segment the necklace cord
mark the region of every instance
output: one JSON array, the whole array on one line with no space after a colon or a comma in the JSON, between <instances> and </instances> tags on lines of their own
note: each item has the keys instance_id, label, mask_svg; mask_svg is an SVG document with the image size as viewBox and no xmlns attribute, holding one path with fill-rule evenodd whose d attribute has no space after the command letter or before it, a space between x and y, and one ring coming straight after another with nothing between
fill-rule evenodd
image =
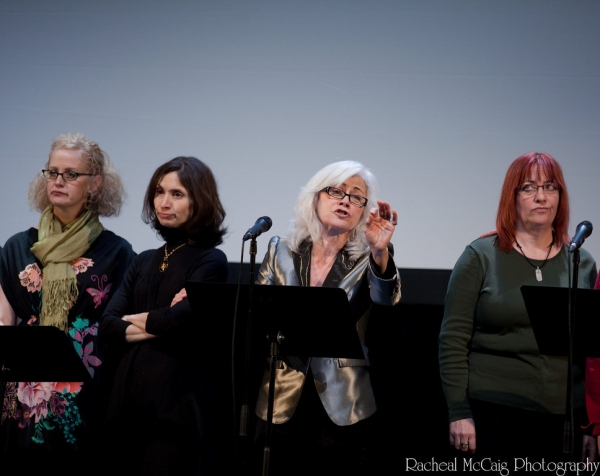
<instances>
[{"instance_id":1,"label":"necklace cord","mask_svg":"<svg viewBox=\"0 0 600 476\"><path fill-rule=\"evenodd\" d=\"M521 246L515 238L515 243L518 248L523 256L531 266L537 269L541 269L546 263L548 261L549 257L550 254L555 241L554 236L554 232L552 235L552 241L549 246L548 248L548 252L542 264L539 266L534 265L525 254Z\"/></svg>"}]
</instances>

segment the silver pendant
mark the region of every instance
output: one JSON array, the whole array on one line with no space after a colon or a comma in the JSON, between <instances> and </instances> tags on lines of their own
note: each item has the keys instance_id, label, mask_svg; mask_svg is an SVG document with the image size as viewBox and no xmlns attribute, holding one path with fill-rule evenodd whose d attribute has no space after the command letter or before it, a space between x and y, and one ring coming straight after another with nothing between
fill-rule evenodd
<instances>
[{"instance_id":1,"label":"silver pendant","mask_svg":"<svg viewBox=\"0 0 600 476\"><path fill-rule=\"evenodd\" d=\"M537 281L540 282L542 281L542 273L540 268L538 266L535 271Z\"/></svg>"}]
</instances>

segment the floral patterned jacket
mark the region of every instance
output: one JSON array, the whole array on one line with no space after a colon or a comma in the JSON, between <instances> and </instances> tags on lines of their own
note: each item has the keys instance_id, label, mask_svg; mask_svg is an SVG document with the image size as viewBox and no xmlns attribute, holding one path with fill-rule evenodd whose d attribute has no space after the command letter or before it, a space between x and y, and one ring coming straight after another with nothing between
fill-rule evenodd
<instances>
[{"instance_id":1,"label":"floral patterned jacket","mask_svg":"<svg viewBox=\"0 0 600 476\"><path fill-rule=\"evenodd\" d=\"M135 255L130 243L105 229L82 256L70 263L76 276L79 295L69 310L68 319L69 325L68 334L76 350L90 374L90 382L7 382L5 390L0 423L0 451L7 454L15 450L23 451L29 447L43 447L48 450L57 445L65 452L93 451L97 439L102 418L100 410L104 405L98 398L105 393L103 389L110 384L110 375L103 371L104 349L98 338L98 322L107 303L121 283L125 272ZM37 229L32 229L15 235L7 241L0 254L0 283L9 303L17 316L17 326L38 326L42 302L43 268L29 249L37 240Z\"/></svg>"}]
</instances>

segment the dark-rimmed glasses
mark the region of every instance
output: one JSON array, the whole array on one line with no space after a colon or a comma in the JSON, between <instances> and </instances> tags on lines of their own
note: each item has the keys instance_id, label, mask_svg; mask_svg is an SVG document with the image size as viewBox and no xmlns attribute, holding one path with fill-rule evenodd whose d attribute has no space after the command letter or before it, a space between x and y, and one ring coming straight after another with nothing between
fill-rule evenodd
<instances>
[{"instance_id":1,"label":"dark-rimmed glasses","mask_svg":"<svg viewBox=\"0 0 600 476\"><path fill-rule=\"evenodd\" d=\"M330 186L326 187L321 191L326 193L333 198L337 199L342 200L347 196L349 197L349 202L355 206L362 208L366 206L368 199L359 195L353 194L349 194L340 189L335 187Z\"/></svg>"},{"instance_id":2,"label":"dark-rimmed glasses","mask_svg":"<svg viewBox=\"0 0 600 476\"><path fill-rule=\"evenodd\" d=\"M43 169L41 172L45 179L55 181L53 180L57 180L58 176L62 176L63 180L66 182L71 182L76 180L80 176L92 176L95 174L85 173L81 173L70 171L60 173L55 170L51 170Z\"/></svg>"},{"instance_id":3,"label":"dark-rimmed glasses","mask_svg":"<svg viewBox=\"0 0 600 476\"><path fill-rule=\"evenodd\" d=\"M518 191L522 193L525 196L530 197L536 195L540 187L543 189L544 193L549 194L556 194L559 190L559 186L553 183L549 183L541 185L536 185L532 183L526 183L518 187Z\"/></svg>"}]
</instances>

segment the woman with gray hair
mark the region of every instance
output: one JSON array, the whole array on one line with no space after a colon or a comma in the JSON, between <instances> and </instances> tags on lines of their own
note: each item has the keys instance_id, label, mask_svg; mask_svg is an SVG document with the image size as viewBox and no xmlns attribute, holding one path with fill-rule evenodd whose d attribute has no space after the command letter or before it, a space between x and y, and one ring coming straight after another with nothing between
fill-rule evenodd
<instances>
[{"instance_id":1,"label":"woman with gray hair","mask_svg":"<svg viewBox=\"0 0 600 476\"><path fill-rule=\"evenodd\" d=\"M98 217L119 215L124 193L120 178L99 146L81 134L66 134L54 139L45 168L30 184L29 204L41 213L39 224L8 239L0 255L0 323L11 326L55 326L66 333L91 376L87 382L8 382L5 389L0 428L0 458L3 464L13 462L25 465L29 471L67 464L93 472L93 464L105 403L103 399L110 386L102 345L98 340L98 323L106 305L122 281L125 271L135 255L130 244L124 239L105 229Z\"/></svg>"},{"instance_id":2,"label":"woman with gray hair","mask_svg":"<svg viewBox=\"0 0 600 476\"><path fill-rule=\"evenodd\" d=\"M273 417L272 466L277 474L329 474L353 474L360 471L369 434L370 419L377 409L368 371L369 362L365 339L368 317L372 303L391 307L400 301L400 278L392 256L391 240L399 216L389 203L377 199L377 183L373 174L362 164L354 161L340 161L327 166L315 174L301 191L297 200L292 228L287 240L276 236L271 239L257 279L258 284L273 285L340 287L347 293L353 318L364 352L364 359L308 357L284 357L277 363ZM270 372L267 368L259 393L256 410L259 419L257 431L259 444L264 436L267 417Z\"/></svg>"}]
</instances>

